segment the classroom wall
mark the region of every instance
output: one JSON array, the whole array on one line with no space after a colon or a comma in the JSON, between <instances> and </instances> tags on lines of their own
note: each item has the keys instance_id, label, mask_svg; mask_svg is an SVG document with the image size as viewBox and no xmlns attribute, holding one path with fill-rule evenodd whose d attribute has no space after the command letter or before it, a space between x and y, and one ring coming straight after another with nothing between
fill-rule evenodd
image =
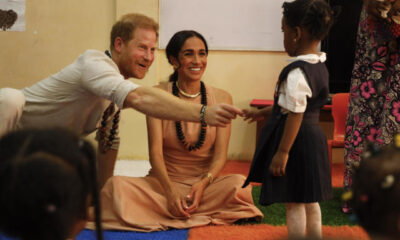
<instances>
[{"instance_id":1,"label":"classroom wall","mask_svg":"<svg viewBox=\"0 0 400 240\"><path fill-rule=\"evenodd\" d=\"M128 12L136 12L146 14L158 21L158 0L61 0L57 1L47 0L31 0L26 2L26 32L0 32L0 41L2 45L0 63L0 87L9 87L20 88L31 85L49 75L57 72L72 61L85 50L90 48L102 50L108 48L109 42L109 31L116 18ZM282 52L226 51L210 51L204 81L216 87L224 89L231 93L235 105L241 108L247 108L252 98L272 98L275 82L281 69L286 63L287 55ZM120 127L121 145L119 155L119 159L148 159L147 133L144 115L132 110L123 110ZM249 125L241 119L235 119L232 124L232 132L228 154L228 159L239 160L250 160L255 149L255 135L256 127L255 123ZM141 80L131 80L142 85L152 86L161 81L165 81L172 72L172 67L167 63L164 50L159 50L156 54L156 59L146 77Z\"/></svg>"}]
</instances>

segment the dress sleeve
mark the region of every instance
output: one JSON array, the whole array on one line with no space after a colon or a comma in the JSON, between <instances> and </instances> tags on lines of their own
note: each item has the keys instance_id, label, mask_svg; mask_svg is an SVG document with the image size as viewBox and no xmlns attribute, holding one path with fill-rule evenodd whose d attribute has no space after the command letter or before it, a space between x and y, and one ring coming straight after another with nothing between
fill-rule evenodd
<instances>
[{"instance_id":1,"label":"dress sleeve","mask_svg":"<svg viewBox=\"0 0 400 240\"><path fill-rule=\"evenodd\" d=\"M282 83L279 89L279 94L278 105L284 109L288 111L298 113L304 113L307 106L307 98L310 98L312 96L312 92L306 80L305 74L303 72L300 68L296 68L289 72L286 81L282 82Z\"/></svg>"},{"instance_id":2,"label":"dress sleeve","mask_svg":"<svg viewBox=\"0 0 400 240\"><path fill-rule=\"evenodd\" d=\"M125 80L119 72L117 65L107 56L101 52L97 51L88 51L83 54L82 61L80 65L82 74L81 80L84 88L96 95L107 99L113 102L121 109L128 93L140 86L134 83L129 80Z\"/></svg>"}]
</instances>

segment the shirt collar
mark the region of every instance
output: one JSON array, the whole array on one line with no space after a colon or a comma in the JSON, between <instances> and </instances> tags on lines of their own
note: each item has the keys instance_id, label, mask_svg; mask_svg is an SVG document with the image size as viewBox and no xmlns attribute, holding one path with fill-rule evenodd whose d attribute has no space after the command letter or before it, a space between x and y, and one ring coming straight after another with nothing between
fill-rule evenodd
<instances>
[{"instance_id":1,"label":"shirt collar","mask_svg":"<svg viewBox=\"0 0 400 240\"><path fill-rule=\"evenodd\" d=\"M291 58L287 60L291 62L302 60L312 64L315 64L319 62L323 62L322 63L326 61L326 53L324 52L320 52L317 54L309 54L296 56L295 58Z\"/></svg>"}]
</instances>

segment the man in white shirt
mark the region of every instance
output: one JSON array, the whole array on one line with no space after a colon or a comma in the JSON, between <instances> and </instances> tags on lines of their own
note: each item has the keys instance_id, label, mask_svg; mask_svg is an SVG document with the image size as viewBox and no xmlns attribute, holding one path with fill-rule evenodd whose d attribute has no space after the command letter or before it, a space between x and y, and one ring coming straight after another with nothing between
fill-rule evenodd
<instances>
[{"instance_id":1,"label":"man in white shirt","mask_svg":"<svg viewBox=\"0 0 400 240\"><path fill-rule=\"evenodd\" d=\"M140 14L127 14L114 24L111 33L110 51L102 52L95 50L87 50L74 62L57 73L29 87L19 90L7 88L0 89L0 136L15 128L40 127L65 127L81 135L86 135L97 130L97 139L99 143L99 171L100 187L113 173L119 142L118 132L119 110L125 108L132 108L151 116L163 119L190 121L205 121L208 125L225 126L238 114L242 113L240 109L226 104L220 104L208 107L183 101L160 89L138 85L125 79L132 77L140 79L144 78L154 59L158 35L158 24L152 19Z\"/></svg>"}]
</instances>

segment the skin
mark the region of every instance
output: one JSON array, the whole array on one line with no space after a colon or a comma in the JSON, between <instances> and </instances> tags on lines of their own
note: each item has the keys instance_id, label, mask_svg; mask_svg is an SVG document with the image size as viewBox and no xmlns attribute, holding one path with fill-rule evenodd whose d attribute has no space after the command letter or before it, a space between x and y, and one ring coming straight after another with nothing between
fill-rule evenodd
<instances>
[{"instance_id":1,"label":"skin","mask_svg":"<svg viewBox=\"0 0 400 240\"><path fill-rule=\"evenodd\" d=\"M143 28L139 28L135 30L134 35L132 39L126 43L124 43L121 37L117 37L115 41L115 51L119 53L114 60L114 56L113 59L117 64L121 73L126 79L131 77L139 79L143 79L150 67L154 60L154 55L156 48L157 38L156 33L151 29Z\"/></svg>"},{"instance_id":2,"label":"skin","mask_svg":"<svg viewBox=\"0 0 400 240\"><path fill-rule=\"evenodd\" d=\"M201 105L183 101L160 89L151 87L140 86L128 94L124 102L123 108L132 108L150 116L162 119L200 122L200 113ZM124 42L119 36L115 39L112 51L112 59L117 65L122 75L127 79L132 77L140 79L144 78L146 73L154 60L154 54L157 42L157 36L154 30L146 28L137 28L133 34L133 38ZM205 117L206 124L213 126L225 127L229 125L232 119L235 119L237 114L242 115L241 110L229 104L222 103L216 105L207 107ZM113 174L118 151L110 149L105 153L99 153L98 157L99 165L99 182L101 188L105 183Z\"/></svg>"},{"instance_id":3,"label":"skin","mask_svg":"<svg viewBox=\"0 0 400 240\"><path fill-rule=\"evenodd\" d=\"M396 0L383 0L379 1L375 0L364 0L363 2L368 12L374 17L378 19L386 18L388 14L388 12L390 16L391 14L390 12L394 13L391 10L392 5L398 5L400 1ZM382 14L382 12L385 12L385 14ZM397 15L397 14L398 13L394 14Z\"/></svg>"},{"instance_id":4,"label":"skin","mask_svg":"<svg viewBox=\"0 0 400 240\"><path fill-rule=\"evenodd\" d=\"M290 239L305 238L306 234L313 239L322 239L321 216L319 204L317 202L308 204L298 203L287 203L286 206L288 233ZM279 177L285 175L289 152L296 138L302 122L303 117L303 113L299 113L289 112L285 124L283 135L277 151L273 157L272 161L269 167L269 172L274 176ZM293 27L288 26L284 18L282 18L282 29L284 36L284 47L289 56L294 57L306 54L318 54L318 45L320 41L312 38L305 29L297 26ZM272 111L272 107L261 109L255 109L243 110L245 116L245 120L249 120L249 122L257 121L260 118L265 117Z\"/></svg>"},{"instance_id":5,"label":"skin","mask_svg":"<svg viewBox=\"0 0 400 240\"><path fill-rule=\"evenodd\" d=\"M169 211L174 217L181 218L189 218L199 207L204 191L209 184L209 178L203 178L193 184L190 191L186 193L180 192L173 184L168 175L163 156L163 141L162 120L147 116L147 123L149 144L150 160L152 167L156 174L157 178L164 189ZM194 94L200 91L200 81L207 64L207 56L204 44L200 39L193 37L187 39L180 52L179 59L170 59L173 65L178 68L178 80L180 88L186 92ZM216 133L215 148L210 167L208 171L214 176L218 175L225 164L226 159L231 128L228 124L226 127L218 127ZM222 90L214 88L216 95L216 99L218 103L225 103L232 104L232 98L228 93ZM167 91L167 84L162 84L157 87Z\"/></svg>"},{"instance_id":6,"label":"skin","mask_svg":"<svg viewBox=\"0 0 400 240\"><path fill-rule=\"evenodd\" d=\"M286 120L284 132L278 150L272 160L269 170L273 176L283 176L285 173L289 152L293 144L299 130L303 117L303 113L299 113L289 112ZM305 54L318 54L318 48L319 40L315 40L310 36L306 30L299 27L291 27L287 25L285 20L283 17L281 26L284 36L284 47L289 56L293 57ZM249 123L256 121L269 115L272 110L272 106L261 109L244 109L244 119L249 121Z\"/></svg>"}]
</instances>

